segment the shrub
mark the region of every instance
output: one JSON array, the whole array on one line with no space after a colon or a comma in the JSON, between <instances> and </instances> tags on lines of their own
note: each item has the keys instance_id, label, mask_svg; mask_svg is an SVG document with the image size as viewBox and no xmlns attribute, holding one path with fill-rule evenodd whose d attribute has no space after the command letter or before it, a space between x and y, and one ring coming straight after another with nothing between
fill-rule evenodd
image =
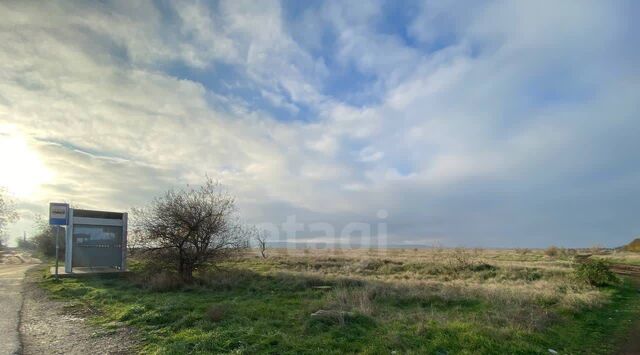
<instances>
[{"instance_id":1,"label":"shrub","mask_svg":"<svg viewBox=\"0 0 640 355\"><path fill-rule=\"evenodd\" d=\"M55 227L51 226L44 229L42 229L39 233L32 237L30 241L35 248L36 251L40 254L49 257L55 257L56 242L55 244L56 238L55 239L56 231ZM59 257L63 258L65 251L65 232L62 230L58 232L59 234L58 243L59 241Z\"/></svg>"},{"instance_id":2,"label":"shrub","mask_svg":"<svg viewBox=\"0 0 640 355\"><path fill-rule=\"evenodd\" d=\"M582 263L576 264L574 272L575 272L575 277L580 281L585 282L593 286L602 286L619 284L620 280L609 268L609 263L604 260L596 259L592 259Z\"/></svg>"},{"instance_id":3,"label":"shrub","mask_svg":"<svg viewBox=\"0 0 640 355\"><path fill-rule=\"evenodd\" d=\"M449 259L449 266L452 270L456 271L460 271L470 269L473 264L470 256L465 249L461 248L456 248L453 253Z\"/></svg>"},{"instance_id":4,"label":"shrub","mask_svg":"<svg viewBox=\"0 0 640 355\"><path fill-rule=\"evenodd\" d=\"M46 220L40 215L35 215L35 226L36 230L35 234L26 241L19 242L21 248L34 250L42 256L49 257L55 256L56 242L55 244L56 237L56 233L58 233L59 251L59 256L63 256L65 251L65 232L60 226L52 226L48 224L48 220Z\"/></svg>"},{"instance_id":5,"label":"shrub","mask_svg":"<svg viewBox=\"0 0 640 355\"><path fill-rule=\"evenodd\" d=\"M560 254L560 250L558 247L554 246L549 246L544 252L544 254L550 257L556 257Z\"/></svg>"}]
</instances>

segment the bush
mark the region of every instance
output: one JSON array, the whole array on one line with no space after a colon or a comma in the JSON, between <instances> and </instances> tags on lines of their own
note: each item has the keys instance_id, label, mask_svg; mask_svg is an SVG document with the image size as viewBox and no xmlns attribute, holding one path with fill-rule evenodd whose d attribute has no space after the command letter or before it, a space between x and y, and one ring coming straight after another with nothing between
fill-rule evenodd
<instances>
[{"instance_id":1,"label":"bush","mask_svg":"<svg viewBox=\"0 0 640 355\"><path fill-rule=\"evenodd\" d=\"M159 265L165 265L166 260L170 261L171 269L175 270L186 283L193 282L193 273L205 267L235 257L248 247L249 241L255 230L242 226L239 222L234 198L222 189L220 185L208 178L202 186L168 190L163 196L154 199L147 207L133 209L131 241L136 243L150 257L160 261Z\"/></svg>"},{"instance_id":2,"label":"bush","mask_svg":"<svg viewBox=\"0 0 640 355\"><path fill-rule=\"evenodd\" d=\"M544 254L550 257L557 257L560 253L560 251L558 247L554 246L549 246L544 252Z\"/></svg>"},{"instance_id":3,"label":"bush","mask_svg":"<svg viewBox=\"0 0 640 355\"><path fill-rule=\"evenodd\" d=\"M620 283L620 279L609 269L609 263L603 260L597 259L590 259L583 263L576 264L574 272L577 279L582 282L585 282L593 286L598 286L615 285Z\"/></svg>"},{"instance_id":4,"label":"bush","mask_svg":"<svg viewBox=\"0 0 640 355\"><path fill-rule=\"evenodd\" d=\"M41 229L39 233L32 237L28 242L33 246L37 253L49 257L55 257L56 237L56 227L51 226L47 226L46 228ZM64 257L65 249L65 231L61 229L58 233L59 239L58 238L59 246L59 257L62 258Z\"/></svg>"}]
</instances>

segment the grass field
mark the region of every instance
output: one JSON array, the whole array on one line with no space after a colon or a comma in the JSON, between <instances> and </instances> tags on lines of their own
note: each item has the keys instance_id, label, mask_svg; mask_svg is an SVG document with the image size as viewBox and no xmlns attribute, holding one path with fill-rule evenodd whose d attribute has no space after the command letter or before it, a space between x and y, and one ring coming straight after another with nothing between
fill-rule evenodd
<instances>
[{"instance_id":1,"label":"grass field","mask_svg":"<svg viewBox=\"0 0 640 355\"><path fill-rule=\"evenodd\" d=\"M89 307L96 311L93 321L102 327L114 328L126 325L136 328L143 341L141 353L274 353L363 353L378 354L431 353L435 354L518 353L548 354L550 349L563 353L611 353L624 338L631 324L640 314L640 299L636 288L627 283L615 287L595 288L574 279L571 260L566 256L549 257L541 251L436 249L422 250L393 250L275 250L267 260L248 255L199 274L199 284L181 288L170 275L156 273L148 276L138 273L126 279L114 278L65 279L59 283L47 278L42 284L55 297L72 301L75 307Z\"/></svg>"}]
</instances>

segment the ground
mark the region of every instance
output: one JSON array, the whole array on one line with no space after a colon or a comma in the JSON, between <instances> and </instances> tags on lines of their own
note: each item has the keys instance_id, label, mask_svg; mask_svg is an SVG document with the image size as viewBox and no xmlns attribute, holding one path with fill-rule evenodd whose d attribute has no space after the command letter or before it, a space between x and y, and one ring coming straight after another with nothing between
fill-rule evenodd
<instances>
[{"instance_id":1,"label":"ground","mask_svg":"<svg viewBox=\"0 0 640 355\"><path fill-rule=\"evenodd\" d=\"M640 299L637 286L627 282L616 286L594 287L573 278L571 255L565 250L551 257L540 251L518 250L408 250L309 251L271 251L268 260L250 254L198 274L199 284L183 286L170 274L137 272L128 278L105 278L67 279L58 284L47 279L40 284L55 298L71 300L82 309L93 309L88 318L104 332L116 333L124 329L135 329L142 353L437 353L441 354L490 353L579 353L608 354L623 350L637 353L633 321L640 318Z\"/></svg>"},{"instance_id":2,"label":"ground","mask_svg":"<svg viewBox=\"0 0 640 355\"><path fill-rule=\"evenodd\" d=\"M22 306L22 293L21 295L23 277L26 270L33 266L37 261L18 253L10 251L2 251L0 254L0 310L2 310L2 317L0 317L0 334L2 334L2 341L0 341L0 354L12 354L20 352L21 347L18 329L20 310Z\"/></svg>"},{"instance_id":3,"label":"ground","mask_svg":"<svg viewBox=\"0 0 640 355\"><path fill-rule=\"evenodd\" d=\"M71 301L60 302L51 300L50 295L40 287L46 266L37 259L31 257L30 254L15 250L0 251L0 309L2 313L0 320L0 354L73 354L106 353L114 354L135 352L137 343L134 339L131 328L120 326L113 330L106 330L104 326L96 326L87 320L96 315L84 304L78 304Z\"/></svg>"},{"instance_id":4,"label":"ground","mask_svg":"<svg viewBox=\"0 0 640 355\"><path fill-rule=\"evenodd\" d=\"M95 353L98 348L101 354L128 354L135 351L135 343L132 329L124 326L110 330L90 324L88 319L96 315L92 309L82 304L71 302L52 301L49 296L37 283L42 279L43 271L41 266L27 272L24 287L24 301L21 315L20 331L22 338L23 354L84 354Z\"/></svg>"}]
</instances>

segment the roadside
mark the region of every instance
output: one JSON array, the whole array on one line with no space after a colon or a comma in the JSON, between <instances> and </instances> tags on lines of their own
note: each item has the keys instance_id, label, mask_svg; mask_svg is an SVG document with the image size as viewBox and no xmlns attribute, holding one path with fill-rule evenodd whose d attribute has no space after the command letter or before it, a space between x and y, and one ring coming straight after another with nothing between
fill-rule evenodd
<instances>
[{"instance_id":1,"label":"roadside","mask_svg":"<svg viewBox=\"0 0 640 355\"><path fill-rule=\"evenodd\" d=\"M88 323L87 318L96 315L96 311L81 303L74 303L51 300L47 292L39 287L38 283L42 276L44 267L39 267L29 270L26 274L24 285L24 303L22 308L20 330L22 336L23 354L88 354L97 352L103 354L129 354L135 352L136 343L133 339L133 329L115 323L111 329L97 327Z\"/></svg>"},{"instance_id":2,"label":"roadside","mask_svg":"<svg viewBox=\"0 0 640 355\"><path fill-rule=\"evenodd\" d=\"M20 311L23 303L22 290L22 282L25 272L40 261L14 250L2 250L0 254L0 315L0 354L16 354L21 352L21 346L18 327L20 319Z\"/></svg>"}]
</instances>

